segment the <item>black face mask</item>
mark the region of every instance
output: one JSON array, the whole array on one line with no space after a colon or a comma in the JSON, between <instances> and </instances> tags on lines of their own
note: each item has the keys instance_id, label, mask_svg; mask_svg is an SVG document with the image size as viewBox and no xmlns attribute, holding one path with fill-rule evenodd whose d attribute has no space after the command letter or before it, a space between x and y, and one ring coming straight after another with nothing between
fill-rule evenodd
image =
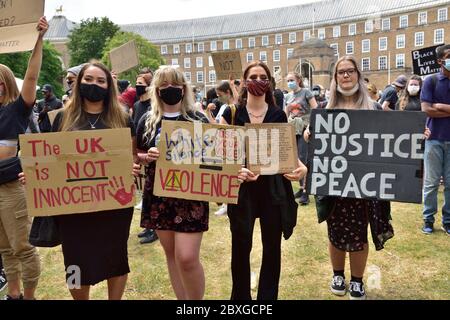
<instances>
[{"instance_id":1,"label":"black face mask","mask_svg":"<svg viewBox=\"0 0 450 320\"><path fill-rule=\"evenodd\" d=\"M146 92L147 88L147 87L143 85L136 85L136 94L138 98L144 95L147 91Z\"/></svg>"},{"instance_id":2,"label":"black face mask","mask_svg":"<svg viewBox=\"0 0 450 320\"><path fill-rule=\"evenodd\" d=\"M108 90L94 84L87 84L81 83L80 86L80 93L81 97L91 102L98 102L103 101L106 97L108 93Z\"/></svg>"},{"instance_id":3,"label":"black face mask","mask_svg":"<svg viewBox=\"0 0 450 320\"><path fill-rule=\"evenodd\" d=\"M163 102L171 106L175 105L182 101L184 97L183 94L183 90L179 88L169 87L168 88L160 90L160 96Z\"/></svg>"}]
</instances>

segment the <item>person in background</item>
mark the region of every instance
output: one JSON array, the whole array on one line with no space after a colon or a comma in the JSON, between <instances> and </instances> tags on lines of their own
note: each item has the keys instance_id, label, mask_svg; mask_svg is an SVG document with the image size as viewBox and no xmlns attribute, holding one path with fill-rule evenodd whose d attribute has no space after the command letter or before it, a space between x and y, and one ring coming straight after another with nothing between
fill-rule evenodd
<instances>
[{"instance_id":1,"label":"person in background","mask_svg":"<svg viewBox=\"0 0 450 320\"><path fill-rule=\"evenodd\" d=\"M71 97L74 85L81 70L83 66L84 65L78 65L80 66L75 66L68 69L67 71L66 78L66 82L68 89L62 99L63 104L65 105Z\"/></svg>"},{"instance_id":2,"label":"person in background","mask_svg":"<svg viewBox=\"0 0 450 320\"><path fill-rule=\"evenodd\" d=\"M120 95L119 96L119 102L125 107L125 111L129 114L133 113L132 112L133 107L136 101L136 89L132 87L130 82L127 80L118 80L117 83Z\"/></svg>"},{"instance_id":3,"label":"person in background","mask_svg":"<svg viewBox=\"0 0 450 320\"><path fill-rule=\"evenodd\" d=\"M325 89L320 85L314 85L312 89L312 91L318 105L318 108L322 109L325 108L328 102L325 97Z\"/></svg>"},{"instance_id":4,"label":"person in background","mask_svg":"<svg viewBox=\"0 0 450 320\"><path fill-rule=\"evenodd\" d=\"M206 108L211 104L215 104L215 108L211 107L210 108L211 113L215 120L221 108L222 104L219 100L217 95L216 88L211 88L211 89L207 91L206 102L207 103Z\"/></svg>"},{"instance_id":5,"label":"person in background","mask_svg":"<svg viewBox=\"0 0 450 320\"><path fill-rule=\"evenodd\" d=\"M380 101L379 101L382 106L383 111L391 111L395 110L395 107L397 103L398 99L399 92L401 92L405 87L408 80L405 75L400 75L392 84L386 87L381 97Z\"/></svg>"},{"instance_id":6,"label":"person in background","mask_svg":"<svg viewBox=\"0 0 450 320\"><path fill-rule=\"evenodd\" d=\"M369 83L367 84L367 88L369 95L369 96L374 103L374 106L376 110L382 111L383 109L380 103L378 102L379 98L377 87L376 88L375 84Z\"/></svg>"},{"instance_id":7,"label":"person in background","mask_svg":"<svg viewBox=\"0 0 450 320\"><path fill-rule=\"evenodd\" d=\"M289 123L294 123L296 130L296 134L298 151L298 155L301 162L307 165L308 153L308 146L303 136L304 129L309 125L311 110L317 108L318 106L317 102L312 92L304 87L303 77L297 73L289 73L287 77L287 83L291 93L286 98L286 106L285 111L288 117ZM301 205L309 205L309 196L306 189L306 179L302 179L300 182L300 190L295 195Z\"/></svg>"},{"instance_id":8,"label":"person in background","mask_svg":"<svg viewBox=\"0 0 450 320\"><path fill-rule=\"evenodd\" d=\"M402 94L399 99L396 105L396 110L405 111L422 111L421 106L420 94L423 82L421 77L416 75L412 75L408 81L406 87L406 89L402 91Z\"/></svg>"},{"instance_id":9,"label":"person in background","mask_svg":"<svg viewBox=\"0 0 450 320\"><path fill-rule=\"evenodd\" d=\"M283 92L279 89L277 88L276 81L274 77L272 77L271 82L274 97L276 106L277 106L282 110L284 110L284 96Z\"/></svg>"},{"instance_id":10,"label":"person in background","mask_svg":"<svg viewBox=\"0 0 450 320\"><path fill-rule=\"evenodd\" d=\"M44 95L44 99L40 100L37 104L35 108L34 112L38 114L38 121L41 134L42 133L46 133L51 132L51 125L49 117L48 112L56 110L61 109L63 106L62 102L54 95L53 88L51 85L47 84L42 87L42 94Z\"/></svg>"},{"instance_id":11,"label":"person in background","mask_svg":"<svg viewBox=\"0 0 450 320\"><path fill-rule=\"evenodd\" d=\"M435 216L438 210L438 193L441 177L443 177L444 185L444 204L442 208L442 228L447 235L450 235L450 45L445 45L437 48L436 51L437 62L442 67L440 73L426 78L421 91L422 110L427 113L428 117L427 126L431 131L431 136L425 143L425 153L424 206L423 213L424 225L422 230L425 234L429 235L433 233L434 229Z\"/></svg>"}]
</instances>

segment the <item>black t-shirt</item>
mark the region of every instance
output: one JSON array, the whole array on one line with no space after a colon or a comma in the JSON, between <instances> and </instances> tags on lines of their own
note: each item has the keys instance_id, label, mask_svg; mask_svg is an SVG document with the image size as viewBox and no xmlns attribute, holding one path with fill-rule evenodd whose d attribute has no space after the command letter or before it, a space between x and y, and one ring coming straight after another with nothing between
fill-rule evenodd
<instances>
[{"instance_id":1,"label":"black t-shirt","mask_svg":"<svg viewBox=\"0 0 450 320\"><path fill-rule=\"evenodd\" d=\"M421 106L420 94L416 96L410 96L407 104L404 110L405 111L422 111ZM396 110L400 110L400 100L396 105Z\"/></svg>"},{"instance_id":2,"label":"black t-shirt","mask_svg":"<svg viewBox=\"0 0 450 320\"><path fill-rule=\"evenodd\" d=\"M138 101L134 104L133 113L133 122L136 128L137 128L140 120L144 114L151 110L151 105L150 100L146 100L148 101Z\"/></svg>"},{"instance_id":3,"label":"black t-shirt","mask_svg":"<svg viewBox=\"0 0 450 320\"><path fill-rule=\"evenodd\" d=\"M35 107L35 112L39 114L38 122L39 122L40 131L43 133L47 132L51 132L52 127L49 119L48 112L60 109L63 107L62 101L53 96L48 100L40 100L37 104L36 109ZM45 113L44 109L47 105L48 109Z\"/></svg>"},{"instance_id":4,"label":"black t-shirt","mask_svg":"<svg viewBox=\"0 0 450 320\"><path fill-rule=\"evenodd\" d=\"M264 119L263 123L287 123L287 117L285 112L281 109L275 106L269 106L267 113ZM247 108L242 107L238 107L235 114L235 121L233 125L239 126L243 126L247 123L251 123L248 112L247 113ZM232 115L231 108L229 107L223 112L223 118L228 122L226 123L231 124L232 119Z\"/></svg>"},{"instance_id":5,"label":"black t-shirt","mask_svg":"<svg viewBox=\"0 0 450 320\"><path fill-rule=\"evenodd\" d=\"M283 110L284 108L284 95L282 91L280 89L276 89L273 94L274 94L275 102L278 107Z\"/></svg>"},{"instance_id":6,"label":"black t-shirt","mask_svg":"<svg viewBox=\"0 0 450 320\"><path fill-rule=\"evenodd\" d=\"M21 95L15 100L15 101L9 104L0 106L0 140L16 140L20 134L24 134L29 124L29 119L32 111L32 107L27 107L27 106Z\"/></svg>"},{"instance_id":7,"label":"black t-shirt","mask_svg":"<svg viewBox=\"0 0 450 320\"><path fill-rule=\"evenodd\" d=\"M80 131L89 130L95 130L110 129L102 120L102 115L86 113L87 117L87 122L76 129ZM59 132L63 114L63 110L56 115L54 122L52 126L52 132ZM127 116L127 127L131 129L131 136L134 137L136 136L136 131L133 123L131 117ZM92 128L93 125L96 128Z\"/></svg>"},{"instance_id":8,"label":"black t-shirt","mask_svg":"<svg viewBox=\"0 0 450 320\"><path fill-rule=\"evenodd\" d=\"M150 116L150 111L141 118L137 127L136 133L137 147L140 150L144 151L148 151L150 148L155 147L155 141L157 133L154 138L150 141L144 136L146 131L146 127L145 127L148 116ZM188 116L195 120L200 121L208 125L209 121L201 112L196 112L194 113L188 113ZM182 115L174 117L168 117L164 116L162 120L175 121L189 121L189 119L185 119ZM162 124L161 122L156 125L156 131L159 133Z\"/></svg>"},{"instance_id":9,"label":"black t-shirt","mask_svg":"<svg viewBox=\"0 0 450 320\"><path fill-rule=\"evenodd\" d=\"M386 88L381 97L380 102L381 106L386 101L390 102L389 108L393 110L394 110L398 100L398 94L396 88L391 85Z\"/></svg>"}]
</instances>

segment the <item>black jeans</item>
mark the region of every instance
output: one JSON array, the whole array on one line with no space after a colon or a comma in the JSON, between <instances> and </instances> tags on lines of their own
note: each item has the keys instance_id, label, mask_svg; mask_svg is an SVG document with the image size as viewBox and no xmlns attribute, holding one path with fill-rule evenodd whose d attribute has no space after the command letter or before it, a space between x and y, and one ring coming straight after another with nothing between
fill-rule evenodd
<instances>
[{"instance_id":1,"label":"black jeans","mask_svg":"<svg viewBox=\"0 0 450 320\"><path fill-rule=\"evenodd\" d=\"M260 216L261 233L263 248L262 266L261 266L257 299L260 300L276 300L278 296L278 290L281 266L281 241L282 237L281 218L279 211L265 201L260 201L258 211L254 210L244 210L236 206L229 210L230 227L232 234L232 274L233 284L231 300L251 300L251 281L250 254L252 247L253 231L256 218L256 215L249 212L259 212Z\"/></svg>"}]
</instances>

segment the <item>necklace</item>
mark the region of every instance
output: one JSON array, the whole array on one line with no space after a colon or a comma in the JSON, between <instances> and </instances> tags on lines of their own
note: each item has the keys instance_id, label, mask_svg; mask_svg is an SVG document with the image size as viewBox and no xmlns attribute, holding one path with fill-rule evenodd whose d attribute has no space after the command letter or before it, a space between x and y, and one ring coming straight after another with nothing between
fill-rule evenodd
<instances>
[{"instance_id":1,"label":"necklace","mask_svg":"<svg viewBox=\"0 0 450 320\"><path fill-rule=\"evenodd\" d=\"M101 116L101 114L99 114L95 122L93 123L90 122L89 119L87 119L91 127L91 129L96 129L95 125L96 125L99 120Z\"/></svg>"},{"instance_id":2,"label":"necklace","mask_svg":"<svg viewBox=\"0 0 450 320\"><path fill-rule=\"evenodd\" d=\"M250 116L256 119L259 119L264 118L268 111L268 106L266 106L264 112L260 115L256 115L251 112L250 111L247 106L247 111L249 115Z\"/></svg>"}]
</instances>

